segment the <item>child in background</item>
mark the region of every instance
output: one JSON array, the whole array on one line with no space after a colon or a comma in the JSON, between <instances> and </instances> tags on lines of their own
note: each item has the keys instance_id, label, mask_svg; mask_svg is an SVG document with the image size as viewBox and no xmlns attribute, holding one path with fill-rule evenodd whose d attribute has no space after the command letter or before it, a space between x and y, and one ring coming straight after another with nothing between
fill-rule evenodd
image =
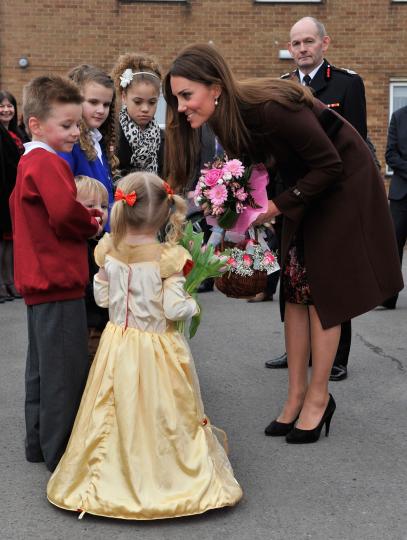
<instances>
[{"instance_id":1,"label":"child in background","mask_svg":"<svg viewBox=\"0 0 407 540\"><path fill-rule=\"evenodd\" d=\"M114 200L114 194L112 176L112 169L116 169L117 161L114 155L115 137L114 96L114 84L112 79L103 71L93 66L83 64L72 69L68 75L78 86L84 99L82 121L80 125L80 135L79 140L74 146L71 152L59 154L69 163L74 176L83 175L97 179L106 187L109 197L109 213ZM104 230L109 230L109 223L107 223Z\"/></svg>"},{"instance_id":2,"label":"child in background","mask_svg":"<svg viewBox=\"0 0 407 540\"><path fill-rule=\"evenodd\" d=\"M90 363L92 362L100 340L100 337L109 319L108 310L97 305L95 301L93 287L93 280L94 276L98 271L98 267L95 261L94 252L98 242L97 238L90 238L88 241L89 282L86 288L85 300L88 332L88 350ZM77 176L75 179L77 190L77 200L87 208L90 209L96 208L102 213L101 224L102 228L106 225L108 217L108 193L104 185L96 179L85 176Z\"/></svg>"},{"instance_id":3,"label":"child in background","mask_svg":"<svg viewBox=\"0 0 407 540\"><path fill-rule=\"evenodd\" d=\"M160 95L161 81L161 71L157 62L153 58L140 54L128 53L119 57L111 73L115 83L117 94L121 94L122 106L119 118L119 141L117 151L117 155L119 159L119 167L122 175L132 172L139 171L152 172L161 175L163 167L164 145L164 134L154 117Z\"/></svg>"},{"instance_id":4,"label":"child in background","mask_svg":"<svg viewBox=\"0 0 407 540\"><path fill-rule=\"evenodd\" d=\"M25 144L25 152L19 161L16 184L10 199L10 207L13 227L15 282L27 305L28 329L28 347L25 384L26 388L25 410L26 424L26 459L33 462L45 461L47 468L53 472L66 447L81 397L89 367L87 351L86 317L84 295L88 274L86 239L102 231L95 216L100 214L97 210L88 211L76 199L76 189L73 175L67 164L56 152L70 152L79 135L83 99L74 83L60 77L37 77L24 88L23 99L24 119L32 135L32 142Z\"/></svg>"},{"instance_id":5,"label":"child in background","mask_svg":"<svg viewBox=\"0 0 407 540\"><path fill-rule=\"evenodd\" d=\"M110 319L103 334L94 360L68 447L48 485L47 494L50 502L61 508L115 518L148 520L196 514L237 503L242 494L225 453L215 436L209 419L205 416L193 360L185 339L176 331L172 321L186 320L198 312L196 301L185 293L183 272L188 267L189 253L176 243L182 234L186 205L182 198L173 194L169 186L153 173L131 173L119 182L111 217L111 235L106 234L97 246L95 257L100 269L94 280L95 297L98 304L109 309ZM167 243L157 243L157 233L167 223Z\"/></svg>"}]
</instances>

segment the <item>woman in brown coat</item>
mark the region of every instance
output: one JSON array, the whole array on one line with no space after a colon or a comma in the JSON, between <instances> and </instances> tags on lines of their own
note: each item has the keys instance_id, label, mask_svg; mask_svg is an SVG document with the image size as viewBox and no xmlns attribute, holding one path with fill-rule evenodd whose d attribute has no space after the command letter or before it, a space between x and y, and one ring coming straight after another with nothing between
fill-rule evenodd
<instances>
[{"instance_id":1,"label":"woman in brown coat","mask_svg":"<svg viewBox=\"0 0 407 540\"><path fill-rule=\"evenodd\" d=\"M207 120L229 156L242 159L247 163L274 161L288 189L269 202L268 212L258 218L257 223L267 222L282 213L283 219L281 254L282 281L280 298L284 320L289 372L288 396L281 413L265 430L269 436L286 436L287 442L296 443L316 442L325 423L327 435L336 403L328 392L328 381L338 344L341 323L374 308L403 287L395 240L382 180L364 141L350 124L313 97L307 89L289 81L270 79L254 79L242 82L236 81L223 57L210 45L196 45L185 48L174 61L164 81L164 91L167 102L167 140L166 157L167 173L180 188L187 182L199 151L197 129ZM313 361L312 374L308 383L308 360L311 348Z\"/></svg>"}]
</instances>

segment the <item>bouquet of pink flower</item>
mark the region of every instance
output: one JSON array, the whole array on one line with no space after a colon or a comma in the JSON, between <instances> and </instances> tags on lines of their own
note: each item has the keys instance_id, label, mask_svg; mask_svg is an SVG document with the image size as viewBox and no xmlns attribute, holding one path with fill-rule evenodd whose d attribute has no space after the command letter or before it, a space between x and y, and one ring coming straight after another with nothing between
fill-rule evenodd
<instances>
[{"instance_id":1,"label":"bouquet of pink flower","mask_svg":"<svg viewBox=\"0 0 407 540\"><path fill-rule=\"evenodd\" d=\"M239 217L248 207L255 208L260 208L252 195L252 188L250 181L252 171L252 167L244 167L241 161L237 159L224 159L216 158L214 162L205 165L205 168L201 172L194 194L194 201L197 206L207 206L208 215L216 219L218 225L224 229L229 229L233 228Z\"/></svg>"}]
</instances>

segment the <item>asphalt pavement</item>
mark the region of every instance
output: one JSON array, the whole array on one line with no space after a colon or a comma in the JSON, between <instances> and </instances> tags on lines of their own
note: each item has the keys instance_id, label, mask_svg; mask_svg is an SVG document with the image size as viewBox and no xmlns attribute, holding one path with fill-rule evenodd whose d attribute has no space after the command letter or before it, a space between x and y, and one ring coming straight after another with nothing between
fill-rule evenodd
<instances>
[{"instance_id":1,"label":"asphalt pavement","mask_svg":"<svg viewBox=\"0 0 407 540\"><path fill-rule=\"evenodd\" d=\"M407 291L402 291L396 311L376 309L354 320L352 347L347 380L330 384L338 408L332 420L330 436L312 445L287 445L283 439L264 437L263 429L278 413L286 393L287 371L265 369L263 361L283 352L283 330L276 301L249 305L245 300L231 300L216 292L201 295L204 312L202 325L191 344L200 380L206 412L214 424L226 430L229 439L230 457L236 476L244 490L244 499L235 508L213 511L200 516L149 522L130 522L88 516L79 521L75 514L57 509L48 503L45 494L49 475L44 465L27 463L24 457L24 371L27 340L25 307L21 299L0 306L0 540L84 540L88 539L191 540L407 540Z\"/></svg>"}]
</instances>

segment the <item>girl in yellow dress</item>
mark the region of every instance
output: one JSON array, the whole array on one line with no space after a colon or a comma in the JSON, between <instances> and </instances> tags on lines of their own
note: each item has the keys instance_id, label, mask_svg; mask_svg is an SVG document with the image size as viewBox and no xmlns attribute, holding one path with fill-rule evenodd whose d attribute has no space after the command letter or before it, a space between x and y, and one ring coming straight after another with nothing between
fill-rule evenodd
<instances>
[{"instance_id":1,"label":"girl in yellow dress","mask_svg":"<svg viewBox=\"0 0 407 540\"><path fill-rule=\"evenodd\" d=\"M174 322L192 317L199 309L195 301L185 293L183 269L188 267L189 253L175 242L181 237L186 207L182 198L172 193L168 185L154 174L137 172L129 175L119 182L111 217L111 233L104 236L95 250L95 259L100 269L94 279L94 294L98 305L109 308L109 321L102 335L67 449L48 484L47 495L50 502L64 509L109 517L146 520L199 514L211 509L234 505L243 496L224 450L214 435L214 430L204 412L192 356L184 338L176 331ZM167 223L167 243L157 243L157 232Z\"/></svg>"}]
</instances>

